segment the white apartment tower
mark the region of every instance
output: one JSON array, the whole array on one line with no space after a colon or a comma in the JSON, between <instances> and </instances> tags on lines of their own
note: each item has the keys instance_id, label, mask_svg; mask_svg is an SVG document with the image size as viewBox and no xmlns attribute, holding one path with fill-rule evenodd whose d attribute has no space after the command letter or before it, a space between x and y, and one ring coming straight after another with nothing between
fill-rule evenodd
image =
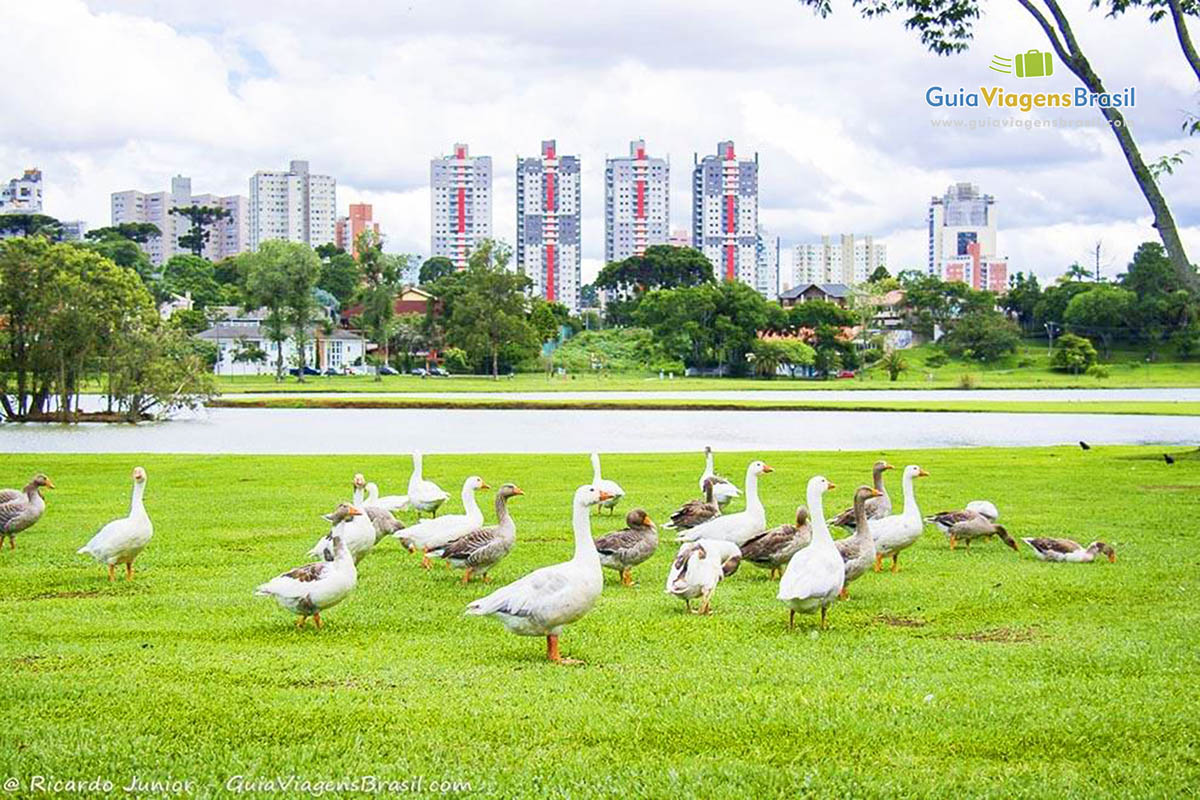
<instances>
[{"instance_id":1,"label":"white apartment tower","mask_svg":"<svg viewBox=\"0 0 1200 800\"><path fill-rule=\"evenodd\" d=\"M492 238L492 162L489 156L470 156L468 146L460 143L454 145L454 154L430 160L431 211L431 255L449 258L459 270L465 268L471 252L482 240Z\"/></svg>"},{"instance_id":2,"label":"white apartment tower","mask_svg":"<svg viewBox=\"0 0 1200 800\"><path fill-rule=\"evenodd\" d=\"M578 156L558 154L555 140L542 141L540 158L518 158L516 194L517 214L517 268L533 281L535 295L564 305L574 312L580 308L581 268L581 196L580 163Z\"/></svg>"},{"instance_id":3,"label":"white apartment tower","mask_svg":"<svg viewBox=\"0 0 1200 800\"><path fill-rule=\"evenodd\" d=\"M997 248L996 236L997 232L993 196L980 193L979 187L968 182L961 182L948 187L944 196L931 198L928 216L928 273L941 276L945 261L967 257L970 252L969 245L974 242L979 243L979 250L985 257L995 255Z\"/></svg>"},{"instance_id":4,"label":"white apartment tower","mask_svg":"<svg viewBox=\"0 0 1200 800\"><path fill-rule=\"evenodd\" d=\"M22 175L12 179L6 184L0 184L0 214L7 213L17 213L40 214L43 208L42 173L39 168L25 169Z\"/></svg>"},{"instance_id":5,"label":"white apartment tower","mask_svg":"<svg viewBox=\"0 0 1200 800\"><path fill-rule=\"evenodd\" d=\"M262 242L273 239L304 243L314 247L334 242L336 219L336 180L330 176L310 173L308 161L292 160L287 171L258 171L250 178L249 219L250 249L256 251Z\"/></svg>"},{"instance_id":6,"label":"white apartment tower","mask_svg":"<svg viewBox=\"0 0 1200 800\"><path fill-rule=\"evenodd\" d=\"M795 245L793 259L793 276L794 286L798 287L813 283L840 283L849 286L866 282L878 267L887 265L886 244L876 243L872 235L859 236L844 234L837 237L822 236L820 242Z\"/></svg>"},{"instance_id":7,"label":"white apartment tower","mask_svg":"<svg viewBox=\"0 0 1200 800\"><path fill-rule=\"evenodd\" d=\"M751 286L758 285L758 159L756 153L753 159L737 159L733 141L723 141L718 144L716 154L695 159L693 175L693 246L708 257L717 275L726 280L736 280Z\"/></svg>"},{"instance_id":8,"label":"white apartment tower","mask_svg":"<svg viewBox=\"0 0 1200 800\"><path fill-rule=\"evenodd\" d=\"M203 251L204 257L214 262L249 250L247 198L241 195L218 196L210 194L193 195L190 177L176 176L171 179L171 191L147 193L135 190L115 191L111 196L111 225L137 222L154 224L159 230L161 235L140 246L154 266L161 266L174 255L191 252L178 244L178 237L188 232L190 224L186 218L170 213L171 209L194 205L218 207L230 212L230 216L217 223L210 231L210 239Z\"/></svg>"},{"instance_id":9,"label":"white apartment tower","mask_svg":"<svg viewBox=\"0 0 1200 800\"><path fill-rule=\"evenodd\" d=\"M772 235L765 229L760 226L757 243L757 264L756 279L754 287L766 300L776 300L779 295L780 254L781 241L780 237Z\"/></svg>"},{"instance_id":10,"label":"white apartment tower","mask_svg":"<svg viewBox=\"0 0 1200 800\"><path fill-rule=\"evenodd\" d=\"M662 158L652 158L647 155L644 139L630 142L629 157L607 158L605 176L605 262L609 263L644 254L647 246L667 244L669 240L669 161Z\"/></svg>"}]
</instances>

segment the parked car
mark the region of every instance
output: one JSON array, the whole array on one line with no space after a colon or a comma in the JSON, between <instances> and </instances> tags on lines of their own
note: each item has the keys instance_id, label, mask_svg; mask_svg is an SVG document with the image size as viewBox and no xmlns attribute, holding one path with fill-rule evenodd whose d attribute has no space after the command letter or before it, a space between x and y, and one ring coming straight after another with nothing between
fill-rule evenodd
<instances>
[{"instance_id":1,"label":"parked car","mask_svg":"<svg viewBox=\"0 0 1200 800\"><path fill-rule=\"evenodd\" d=\"M320 371L313 367L306 365L303 369L304 375L309 376L317 376L322 375ZM300 372L299 368L291 368L289 371L290 375L295 376L299 376Z\"/></svg>"},{"instance_id":2,"label":"parked car","mask_svg":"<svg viewBox=\"0 0 1200 800\"><path fill-rule=\"evenodd\" d=\"M328 367L322 374L326 376L337 376L343 374L343 373L336 369L332 367Z\"/></svg>"},{"instance_id":3,"label":"parked car","mask_svg":"<svg viewBox=\"0 0 1200 800\"><path fill-rule=\"evenodd\" d=\"M425 368L421 367L415 367L410 370L410 374L414 376L422 377L426 377L428 373Z\"/></svg>"},{"instance_id":4,"label":"parked car","mask_svg":"<svg viewBox=\"0 0 1200 800\"><path fill-rule=\"evenodd\" d=\"M388 365L382 365L378 367L378 373L382 375L396 375L400 374L397 370Z\"/></svg>"},{"instance_id":5,"label":"parked car","mask_svg":"<svg viewBox=\"0 0 1200 800\"><path fill-rule=\"evenodd\" d=\"M855 372L852 370L842 370L837 373L837 378L842 379L855 377Z\"/></svg>"},{"instance_id":6,"label":"parked car","mask_svg":"<svg viewBox=\"0 0 1200 800\"><path fill-rule=\"evenodd\" d=\"M432 365L429 369L430 374L435 376L442 377L449 377L450 373L443 368L437 365Z\"/></svg>"}]
</instances>

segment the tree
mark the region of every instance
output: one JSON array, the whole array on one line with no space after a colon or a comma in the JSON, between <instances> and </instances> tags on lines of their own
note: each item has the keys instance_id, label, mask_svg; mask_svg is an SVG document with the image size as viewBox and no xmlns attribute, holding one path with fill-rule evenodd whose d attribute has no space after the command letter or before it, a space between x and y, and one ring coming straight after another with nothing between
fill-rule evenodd
<instances>
[{"instance_id":1,"label":"tree","mask_svg":"<svg viewBox=\"0 0 1200 800\"><path fill-rule=\"evenodd\" d=\"M122 239L139 244L146 244L152 239L161 237L161 230L153 223L135 222L125 222L114 226L97 228L84 233L84 239L91 241L99 241L111 239Z\"/></svg>"},{"instance_id":2,"label":"tree","mask_svg":"<svg viewBox=\"0 0 1200 800\"><path fill-rule=\"evenodd\" d=\"M1051 369L1070 372L1076 375L1086 371L1090 367L1097 362L1097 352L1089 339L1069 333L1065 333L1060 337L1050 361Z\"/></svg>"},{"instance_id":3,"label":"tree","mask_svg":"<svg viewBox=\"0 0 1200 800\"><path fill-rule=\"evenodd\" d=\"M888 374L889 380L893 382L897 381L900 375L908 369L908 363L901 352L897 350L889 348L878 362L880 367L884 369Z\"/></svg>"},{"instance_id":4,"label":"tree","mask_svg":"<svg viewBox=\"0 0 1200 800\"><path fill-rule=\"evenodd\" d=\"M162 323L157 317L150 317L121 331L109 373L108 392L130 421L136 421L153 412L164 415L178 409L195 408L215 394L215 379L211 372L216 353L208 350L213 345L198 340L182 329Z\"/></svg>"},{"instance_id":5,"label":"tree","mask_svg":"<svg viewBox=\"0 0 1200 800\"><path fill-rule=\"evenodd\" d=\"M1067 305L1063 320L1074 329L1098 336L1102 342L1105 360L1111 356L1111 345L1115 336L1128 331L1128 322L1136 301L1136 294L1120 287L1109 285L1098 285L1073 297Z\"/></svg>"},{"instance_id":6,"label":"tree","mask_svg":"<svg viewBox=\"0 0 1200 800\"><path fill-rule=\"evenodd\" d=\"M758 337L758 332L767 326L769 305L753 288L737 282L707 282L696 286L673 289L658 289L645 292L633 312L634 321L640 326L651 329L669 355L682 361L689 367L719 367L736 374L744 373L748 364L746 357Z\"/></svg>"},{"instance_id":7,"label":"tree","mask_svg":"<svg viewBox=\"0 0 1200 800\"><path fill-rule=\"evenodd\" d=\"M964 52L969 48L976 24L982 15L981 0L859 0L854 3L864 17L874 17L896 12L906 15L905 27L918 31L922 44L934 54L946 56ZM1138 187L1152 211L1153 222L1178 274L1195 289L1196 281L1172 213L1141 153L1125 118L1117 106L1096 104L1116 139ZM1091 94L1107 94L1104 84L1086 56L1058 0L1039 0L1045 11L1038 6L1038 0L1017 0L1043 31L1059 61L1069 69ZM1171 4L1173 16L1182 22L1183 10L1194 14L1194 0L1153 0ZM832 10L832 0L799 0L802 4L812 7L820 17L826 17ZM1128 7L1130 0L1111 0L1114 11Z\"/></svg>"},{"instance_id":8,"label":"tree","mask_svg":"<svg viewBox=\"0 0 1200 800\"><path fill-rule=\"evenodd\" d=\"M1077 281L1080 282L1090 281L1093 277L1093 272L1076 262L1071 265L1060 279L1065 282Z\"/></svg>"},{"instance_id":9,"label":"tree","mask_svg":"<svg viewBox=\"0 0 1200 800\"><path fill-rule=\"evenodd\" d=\"M975 310L963 316L943 339L943 345L951 355L986 362L993 362L1010 353L1015 352L1020 342L1020 335L1017 326L1002 313L994 310Z\"/></svg>"},{"instance_id":10,"label":"tree","mask_svg":"<svg viewBox=\"0 0 1200 800\"><path fill-rule=\"evenodd\" d=\"M282 380L284 375L283 343L287 341L290 330L300 361L299 380L304 381L305 350L309 335L308 329L314 320L316 304L313 293L320 267L319 259L310 247L302 243L271 240L261 243L258 251L239 256L245 276L247 301L253 307L263 307L267 312L262 322L267 338L276 347L276 380Z\"/></svg>"},{"instance_id":11,"label":"tree","mask_svg":"<svg viewBox=\"0 0 1200 800\"><path fill-rule=\"evenodd\" d=\"M799 367L813 364L815 359L815 351L807 344L797 339L789 338L760 338L755 340L751 349L755 370L758 374L768 378L774 378L780 368L786 369L791 377L795 377L795 372Z\"/></svg>"},{"instance_id":12,"label":"tree","mask_svg":"<svg viewBox=\"0 0 1200 800\"><path fill-rule=\"evenodd\" d=\"M60 241L63 233L62 224L58 219L47 215L32 213L9 213L0 215L0 233L23 237L41 236L56 241Z\"/></svg>"},{"instance_id":13,"label":"tree","mask_svg":"<svg viewBox=\"0 0 1200 800\"><path fill-rule=\"evenodd\" d=\"M435 256L426 260L421 266L418 275L419 284L423 286L430 284L447 275L453 274L456 270L454 263L447 257Z\"/></svg>"},{"instance_id":14,"label":"tree","mask_svg":"<svg viewBox=\"0 0 1200 800\"><path fill-rule=\"evenodd\" d=\"M1093 288L1092 284L1076 282L1065 282L1046 287L1040 299L1035 303L1034 310L1035 327L1040 327L1048 323L1062 324L1065 320L1066 307L1075 295L1088 291Z\"/></svg>"},{"instance_id":15,"label":"tree","mask_svg":"<svg viewBox=\"0 0 1200 800\"><path fill-rule=\"evenodd\" d=\"M160 288L155 276L155 270L147 255L134 240L117 236L110 236L96 239L87 243L86 246L122 267L132 269L140 276L147 287L157 298Z\"/></svg>"},{"instance_id":16,"label":"tree","mask_svg":"<svg viewBox=\"0 0 1200 800\"><path fill-rule=\"evenodd\" d=\"M427 339L425 333L424 316L416 313L400 314L394 319L392 327L392 341L395 345L395 349L403 358L403 366L405 371L412 368L413 356L427 347Z\"/></svg>"},{"instance_id":17,"label":"tree","mask_svg":"<svg viewBox=\"0 0 1200 800\"><path fill-rule=\"evenodd\" d=\"M188 233L178 236L178 244L190 250L194 256L199 257L203 255L204 248L211 238L211 230L218 222L231 216L231 212L221 207L198 205L190 205L171 208L168 213L188 219L190 226Z\"/></svg>"},{"instance_id":18,"label":"tree","mask_svg":"<svg viewBox=\"0 0 1200 800\"><path fill-rule=\"evenodd\" d=\"M384 257L380 238L372 231L364 231L356 244L363 279L354 299L361 309L357 317L358 323L383 353L383 364L387 363L389 355L389 343L393 335L394 306L400 279L400 262ZM382 377L377 367L375 375L375 381L381 381Z\"/></svg>"},{"instance_id":19,"label":"tree","mask_svg":"<svg viewBox=\"0 0 1200 800\"><path fill-rule=\"evenodd\" d=\"M651 290L691 287L715 281L712 265L708 258L693 248L664 245L655 245L647 248L643 255L630 257L622 261L609 263L601 270L593 284L596 289L608 292L610 297L607 307L608 320L615 325L629 325L633 320L632 312L643 294Z\"/></svg>"},{"instance_id":20,"label":"tree","mask_svg":"<svg viewBox=\"0 0 1200 800\"><path fill-rule=\"evenodd\" d=\"M1036 275L1017 272L1014 276L1010 277L1008 291L1001 300L1004 308L1016 315L1018 323L1027 330L1032 328L1035 323L1035 310L1042 297L1042 292Z\"/></svg>"},{"instance_id":21,"label":"tree","mask_svg":"<svg viewBox=\"0 0 1200 800\"><path fill-rule=\"evenodd\" d=\"M182 254L171 257L163 266L160 286L165 296L190 294L195 308L202 310L211 305L218 305L226 299L226 293L216 281L213 264L205 259L194 255Z\"/></svg>"},{"instance_id":22,"label":"tree","mask_svg":"<svg viewBox=\"0 0 1200 800\"><path fill-rule=\"evenodd\" d=\"M870 283L878 283L888 280L891 276L885 265L879 265L872 273L868 279Z\"/></svg>"},{"instance_id":23,"label":"tree","mask_svg":"<svg viewBox=\"0 0 1200 800\"><path fill-rule=\"evenodd\" d=\"M512 253L506 245L486 240L472 253L467 268L461 272L461 292L456 298L447 321L447 336L454 345L465 350L472 359L488 361L493 379L498 379L500 354L506 347L527 351L536 340L536 334L526 317L526 292L532 283L526 277L507 268Z\"/></svg>"},{"instance_id":24,"label":"tree","mask_svg":"<svg viewBox=\"0 0 1200 800\"><path fill-rule=\"evenodd\" d=\"M362 274L358 263L353 256L341 249L328 245L322 245L315 250L321 259L321 269L317 286L328 292L343 306L347 305L352 299L359 285Z\"/></svg>"}]
</instances>

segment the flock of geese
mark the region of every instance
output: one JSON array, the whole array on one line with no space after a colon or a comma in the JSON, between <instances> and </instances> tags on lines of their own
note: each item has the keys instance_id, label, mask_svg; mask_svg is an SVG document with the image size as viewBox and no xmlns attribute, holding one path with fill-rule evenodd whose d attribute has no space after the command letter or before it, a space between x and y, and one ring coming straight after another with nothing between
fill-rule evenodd
<instances>
[{"instance_id":1,"label":"flock of geese","mask_svg":"<svg viewBox=\"0 0 1200 800\"><path fill-rule=\"evenodd\" d=\"M663 527L674 530L679 547L666 578L665 592L682 600L689 612L708 615L716 587L745 561L779 576L777 598L789 609L789 629L794 627L796 613L819 614L822 629L835 602L847 598L850 584L870 571L881 572L885 558L897 572L900 553L918 541L927 522L944 532L952 548L995 536L1016 551L1019 545L997 521L1000 512L989 500L970 501L964 508L921 517L914 482L930 474L917 465L906 466L901 473L901 507L895 510L883 477L895 467L883 460L874 463L871 484L856 488L852 506L826 520L823 495L836 486L819 474L807 482L805 505L798 507L794 523L768 528L757 482L773 469L761 460L752 460L745 471L745 509L727 514L725 508L743 493L730 480L714 473L712 448L705 448L705 468L698 481L702 497L684 503ZM389 535L413 553L420 551L422 567L429 568L436 557L461 572L463 585L475 577L490 583L489 572L513 550L517 527L507 504L524 493L516 484L505 483L495 492L495 524L487 526L475 495L491 487L478 476L468 476L461 488L462 514L436 514L450 495L424 476L422 456L416 452L406 494L381 496L377 485L356 474L351 498L324 516L331 528L308 552L318 560L281 574L257 587L254 594L269 597L297 616L297 626L322 625L321 613L350 596L357 584L359 562ZM592 454L593 480L575 490L572 511L574 556L568 561L541 568L468 604L466 614L494 617L516 635L545 637L550 661L572 663L559 654L558 639L564 627L588 613L602 592L602 568L615 569L623 585L633 586L632 570L652 556L659 545L658 528L644 508L628 511L625 528L593 539L591 509L613 511L626 495L621 485L602 476L599 454ZM153 525L144 505L147 471L135 467L129 515L105 524L78 552L107 567L110 582L123 564L126 580L133 580L135 560L152 539ZM55 488L50 478L38 473L22 490L0 490L0 547L37 522L47 509L42 490ZM1068 539L1024 538L1025 542L1042 561L1091 562L1101 553L1115 562L1114 548L1098 540L1085 547ZM408 526L395 517L396 512L415 512L417 520ZM834 540L830 525L849 530L851 535Z\"/></svg>"}]
</instances>

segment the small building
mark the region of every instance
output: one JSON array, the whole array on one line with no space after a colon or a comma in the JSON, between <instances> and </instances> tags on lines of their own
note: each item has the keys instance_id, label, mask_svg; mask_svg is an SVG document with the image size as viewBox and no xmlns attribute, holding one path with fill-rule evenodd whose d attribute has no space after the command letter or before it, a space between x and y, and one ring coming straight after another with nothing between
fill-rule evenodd
<instances>
[{"instance_id":1,"label":"small building","mask_svg":"<svg viewBox=\"0 0 1200 800\"><path fill-rule=\"evenodd\" d=\"M847 307L852 291L849 286L839 283L810 283L792 288L781 294L779 298L781 305L785 308L791 308L800 303L816 300L821 300L832 302L841 307Z\"/></svg>"},{"instance_id":2,"label":"small building","mask_svg":"<svg viewBox=\"0 0 1200 800\"><path fill-rule=\"evenodd\" d=\"M393 303L393 313L398 316L408 314L418 314L423 316L428 312L430 300L434 301L433 312L435 316L439 316L441 312L441 305L432 294L415 286L407 286L399 291ZM360 315L363 309L361 303L342 309L339 314L340 323L344 326L352 326L354 318Z\"/></svg>"},{"instance_id":3,"label":"small building","mask_svg":"<svg viewBox=\"0 0 1200 800\"><path fill-rule=\"evenodd\" d=\"M234 307L221 307L226 317L215 322L210 328L197 334L197 338L214 343L217 349L217 358L213 373L225 376L274 374L276 359L276 347L264 330L263 323L267 315L266 309L243 311ZM303 362L306 366L322 372L333 370L340 373L354 372L365 364L366 340L360 333L342 328L334 328L327 332L321 325L313 325L309 332L311 339L306 343ZM283 343L282 352L285 369L297 368L298 352L294 339L290 338ZM238 360L238 354L261 350L266 356L255 360Z\"/></svg>"}]
</instances>

